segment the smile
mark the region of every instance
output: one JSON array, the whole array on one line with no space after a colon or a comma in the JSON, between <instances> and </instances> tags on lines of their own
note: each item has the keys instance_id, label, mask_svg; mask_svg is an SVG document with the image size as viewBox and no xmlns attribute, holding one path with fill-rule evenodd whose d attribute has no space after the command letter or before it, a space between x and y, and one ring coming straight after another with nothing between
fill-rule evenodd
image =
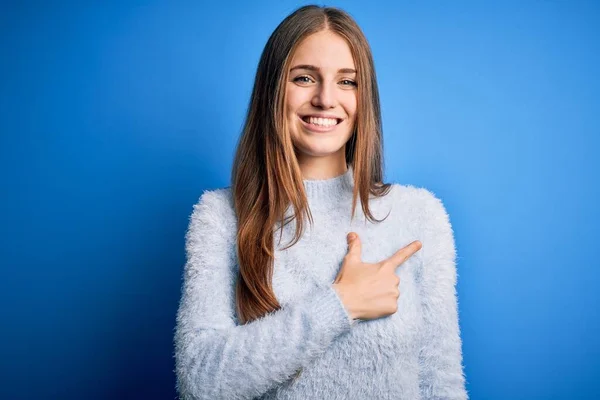
<instances>
[{"instance_id":1,"label":"smile","mask_svg":"<svg viewBox=\"0 0 600 400\"><path fill-rule=\"evenodd\" d=\"M301 122L307 130L315 132L329 132L334 130L343 120L336 118L318 118L309 116L305 116L300 118Z\"/></svg>"}]
</instances>

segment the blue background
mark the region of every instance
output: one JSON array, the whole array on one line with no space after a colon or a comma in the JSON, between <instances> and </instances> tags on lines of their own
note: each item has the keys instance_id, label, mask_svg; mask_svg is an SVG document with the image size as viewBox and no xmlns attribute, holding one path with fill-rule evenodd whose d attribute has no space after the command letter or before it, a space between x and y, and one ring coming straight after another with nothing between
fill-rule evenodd
<instances>
[{"instance_id":1,"label":"blue background","mask_svg":"<svg viewBox=\"0 0 600 400\"><path fill-rule=\"evenodd\" d=\"M302 3L294 1L200 3L128 2L100 5L45 3L0 6L0 89L1 259L0 399L55 399L175 398L173 336L184 261L184 236L192 206L204 190L228 186L234 148L241 129L260 53L275 25ZM468 388L472 399L600 399L599 310L597 239L599 235L598 150L600 129L600 8L597 2L533 1L493 2L340 1L326 4L345 8L357 19L372 45L382 96L387 180L429 188L444 201L454 227L458 251L460 321Z\"/></svg>"}]
</instances>

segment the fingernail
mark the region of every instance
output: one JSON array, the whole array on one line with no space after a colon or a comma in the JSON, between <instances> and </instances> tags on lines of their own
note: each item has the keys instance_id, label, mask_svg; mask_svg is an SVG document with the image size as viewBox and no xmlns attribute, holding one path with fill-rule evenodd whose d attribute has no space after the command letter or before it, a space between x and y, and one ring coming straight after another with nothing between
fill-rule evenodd
<instances>
[{"instance_id":1,"label":"fingernail","mask_svg":"<svg viewBox=\"0 0 600 400\"><path fill-rule=\"evenodd\" d=\"M348 235L348 240L354 240L356 237L357 236L353 233L352 233Z\"/></svg>"}]
</instances>

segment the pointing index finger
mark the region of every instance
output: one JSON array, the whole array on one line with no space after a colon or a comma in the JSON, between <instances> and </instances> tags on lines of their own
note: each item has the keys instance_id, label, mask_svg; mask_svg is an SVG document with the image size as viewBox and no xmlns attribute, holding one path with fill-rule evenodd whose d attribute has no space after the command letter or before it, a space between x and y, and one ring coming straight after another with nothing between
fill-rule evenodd
<instances>
[{"instance_id":1,"label":"pointing index finger","mask_svg":"<svg viewBox=\"0 0 600 400\"><path fill-rule=\"evenodd\" d=\"M399 250L386 260L385 264L391 265L391 268L396 269L402 264L410 257L422 248L422 244L419 240L415 240L403 248Z\"/></svg>"}]
</instances>

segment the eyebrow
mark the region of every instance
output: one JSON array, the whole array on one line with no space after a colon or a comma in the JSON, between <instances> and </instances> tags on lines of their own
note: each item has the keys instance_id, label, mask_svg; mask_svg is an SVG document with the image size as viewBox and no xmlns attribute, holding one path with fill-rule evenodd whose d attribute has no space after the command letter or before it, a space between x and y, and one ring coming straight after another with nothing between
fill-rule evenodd
<instances>
[{"instance_id":1,"label":"eyebrow","mask_svg":"<svg viewBox=\"0 0 600 400\"><path fill-rule=\"evenodd\" d=\"M290 72L297 69L303 69L320 72L320 68L316 66L305 64L300 64L302 65L297 65L291 68ZM338 70L338 73L356 73L356 70L351 68L342 68Z\"/></svg>"}]
</instances>

